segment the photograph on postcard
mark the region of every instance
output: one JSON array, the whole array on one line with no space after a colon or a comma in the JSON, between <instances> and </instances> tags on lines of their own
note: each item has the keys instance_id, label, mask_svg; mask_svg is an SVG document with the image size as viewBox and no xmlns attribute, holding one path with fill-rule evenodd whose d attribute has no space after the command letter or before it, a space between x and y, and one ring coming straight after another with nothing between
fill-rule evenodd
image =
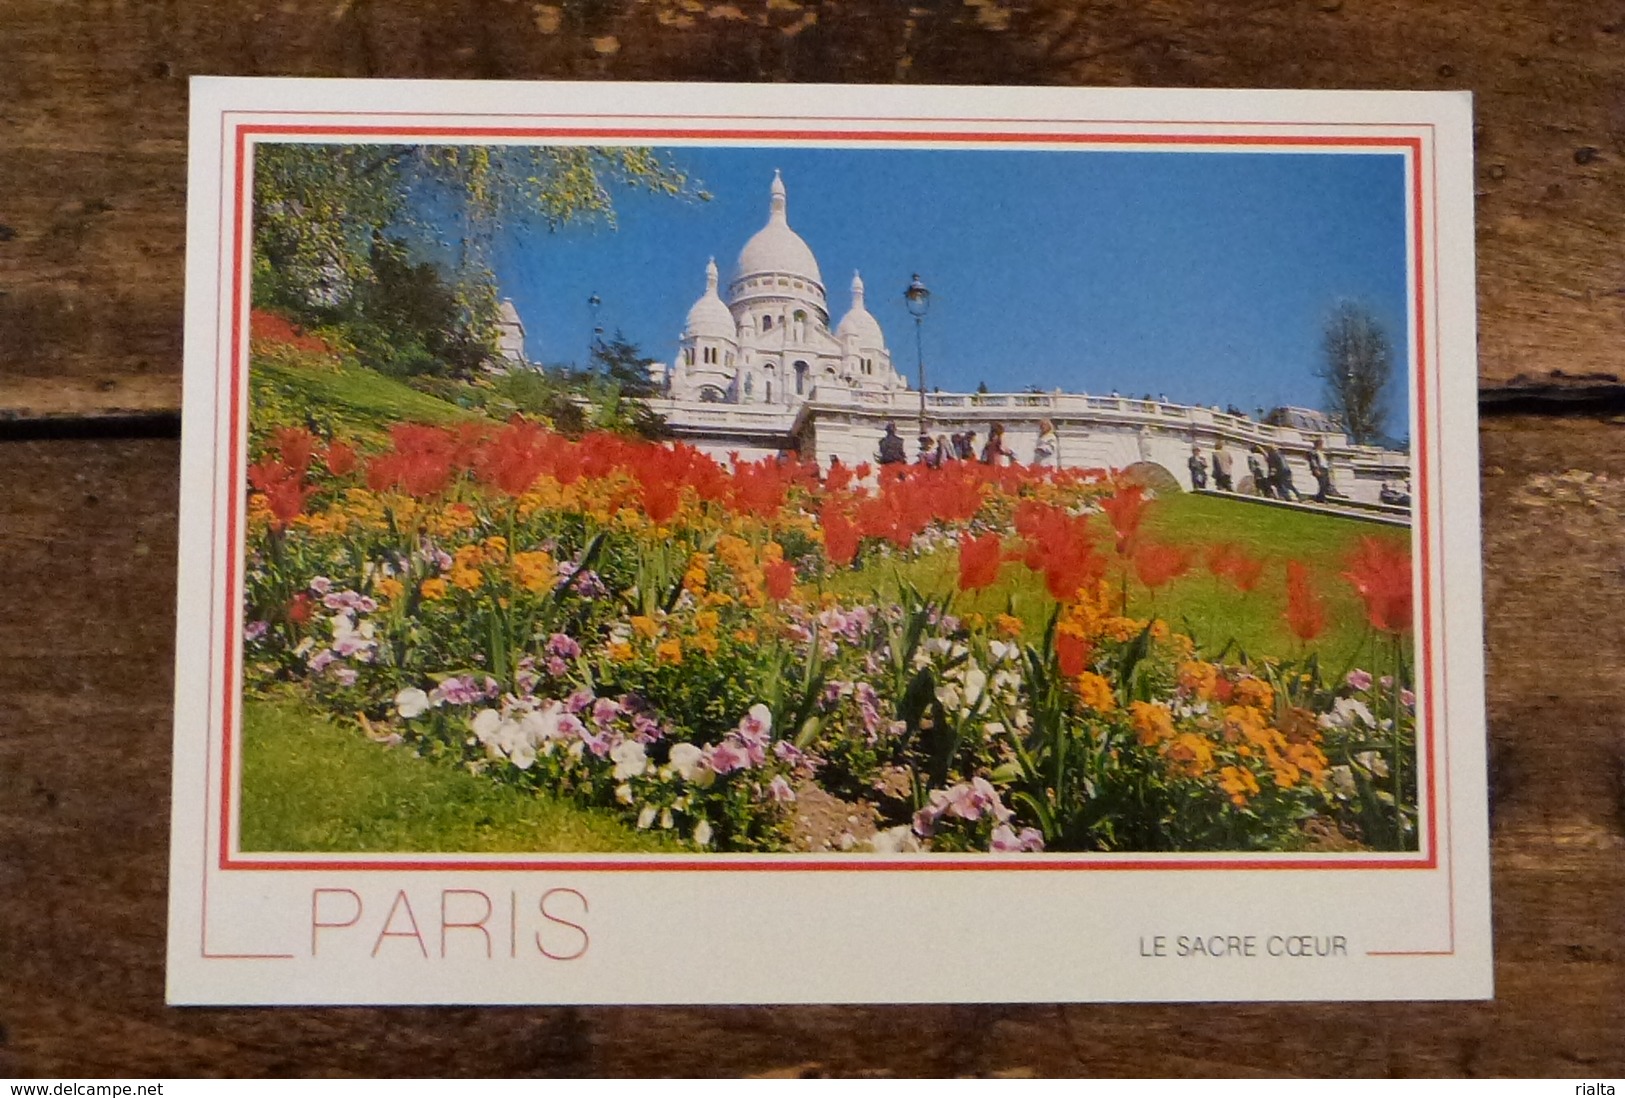
<instances>
[{"instance_id":1,"label":"photograph on postcard","mask_svg":"<svg viewBox=\"0 0 1625 1098\"><path fill-rule=\"evenodd\" d=\"M1418 853L1431 789L1413 622L1415 363L1411 221L1417 168L1402 146L1092 144L1028 148L792 143L452 142L262 136L249 147L247 376L237 846L242 853L802 855L839 859L1225 853L1337 858Z\"/></svg>"}]
</instances>

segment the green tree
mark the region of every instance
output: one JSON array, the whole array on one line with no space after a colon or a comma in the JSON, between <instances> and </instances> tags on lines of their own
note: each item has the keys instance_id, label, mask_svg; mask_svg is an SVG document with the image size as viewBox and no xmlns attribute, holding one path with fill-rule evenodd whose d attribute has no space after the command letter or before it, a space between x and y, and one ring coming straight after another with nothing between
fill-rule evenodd
<instances>
[{"instance_id":1,"label":"green tree","mask_svg":"<svg viewBox=\"0 0 1625 1098\"><path fill-rule=\"evenodd\" d=\"M490 354L498 296L489 256L499 233L558 230L575 223L614 223L616 190L639 190L675 196L705 197L681 170L654 149L556 146L323 145L269 143L257 147L254 186L254 303L283 310L313 325L357 322L364 306L378 319L378 295L386 281L431 289L421 264L434 264L455 305L462 331L456 342L477 344ZM410 337L413 331L385 333Z\"/></svg>"},{"instance_id":2,"label":"green tree","mask_svg":"<svg viewBox=\"0 0 1625 1098\"><path fill-rule=\"evenodd\" d=\"M1389 412L1388 391L1394 374L1392 349L1386 332L1368 308L1356 302L1339 302L1326 323L1322 342L1323 358L1316 373L1325 385L1326 411L1338 417L1352 441L1361 445L1383 436Z\"/></svg>"}]
</instances>

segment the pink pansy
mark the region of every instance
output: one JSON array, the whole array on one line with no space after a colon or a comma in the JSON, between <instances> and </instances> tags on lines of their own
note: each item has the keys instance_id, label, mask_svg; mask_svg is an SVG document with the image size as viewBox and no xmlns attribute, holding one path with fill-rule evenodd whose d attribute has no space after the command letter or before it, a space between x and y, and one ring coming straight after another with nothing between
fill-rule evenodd
<instances>
[{"instance_id":1,"label":"pink pansy","mask_svg":"<svg viewBox=\"0 0 1625 1098\"><path fill-rule=\"evenodd\" d=\"M256 621L248 623L244 631L245 640L252 642L260 639L267 633L269 626L266 621Z\"/></svg>"},{"instance_id":2,"label":"pink pansy","mask_svg":"<svg viewBox=\"0 0 1625 1098\"><path fill-rule=\"evenodd\" d=\"M1373 677L1369 672L1359 669L1354 669L1348 672L1345 681L1350 688L1361 691L1369 690L1374 682Z\"/></svg>"},{"instance_id":3,"label":"pink pansy","mask_svg":"<svg viewBox=\"0 0 1625 1098\"><path fill-rule=\"evenodd\" d=\"M747 767L749 763L749 756L738 744L731 740L726 740L707 749L705 759L706 765L717 774L725 774Z\"/></svg>"},{"instance_id":4,"label":"pink pansy","mask_svg":"<svg viewBox=\"0 0 1625 1098\"><path fill-rule=\"evenodd\" d=\"M796 795L789 783L781 774L774 777L768 788L768 798L777 803L789 803L796 800Z\"/></svg>"}]
</instances>

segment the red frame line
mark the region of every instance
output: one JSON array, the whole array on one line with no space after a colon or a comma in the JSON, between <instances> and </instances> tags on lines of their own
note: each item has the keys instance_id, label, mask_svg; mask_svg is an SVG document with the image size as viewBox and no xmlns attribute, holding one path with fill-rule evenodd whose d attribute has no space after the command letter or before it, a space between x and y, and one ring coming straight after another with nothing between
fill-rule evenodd
<instances>
[{"instance_id":1,"label":"red frame line","mask_svg":"<svg viewBox=\"0 0 1625 1098\"><path fill-rule=\"evenodd\" d=\"M1438 694L1433 687L1427 340L1423 237L1422 144L1421 136L1133 134L821 130L430 126L240 123L235 126L233 199L230 355L220 366L231 374L230 423L231 496L227 510L227 570L218 865L221 870L304 871L501 871L532 870L644 872L968 871L991 872L1106 870L1432 870L1438 867L1436 742ZM242 328L246 230L246 159L249 136L567 138L659 141L677 139L886 143L1112 145L1387 148L1410 153L1415 310L1415 338L1422 600L1422 678L1426 685L1425 755L1428 761L1428 807L1425 856L1360 859L1329 857L1170 858L1048 857L1040 859L938 858L898 861L865 858L764 861L749 855L713 855L704 859L651 857L641 861L532 857L471 861L413 858L379 861L236 857L231 836L234 749L240 687L236 670L241 633L238 579L242 564L237 516L244 485L240 456L247 350Z\"/></svg>"}]
</instances>

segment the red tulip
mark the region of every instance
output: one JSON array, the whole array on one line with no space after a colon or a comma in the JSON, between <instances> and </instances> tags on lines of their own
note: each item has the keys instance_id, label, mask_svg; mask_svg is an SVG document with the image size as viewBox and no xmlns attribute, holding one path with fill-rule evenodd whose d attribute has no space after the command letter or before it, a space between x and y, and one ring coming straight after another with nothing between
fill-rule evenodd
<instances>
[{"instance_id":1,"label":"red tulip","mask_svg":"<svg viewBox=\"0 0 1625 1098\"><path fill-rule=\"evenodd\" d=\"M990 533L973 539L964 539L960 544L959 567L959 589L966 592L989 587L996 581L1001 563L1001 542L998 534Z\"/></svg>"}]
</instances>

